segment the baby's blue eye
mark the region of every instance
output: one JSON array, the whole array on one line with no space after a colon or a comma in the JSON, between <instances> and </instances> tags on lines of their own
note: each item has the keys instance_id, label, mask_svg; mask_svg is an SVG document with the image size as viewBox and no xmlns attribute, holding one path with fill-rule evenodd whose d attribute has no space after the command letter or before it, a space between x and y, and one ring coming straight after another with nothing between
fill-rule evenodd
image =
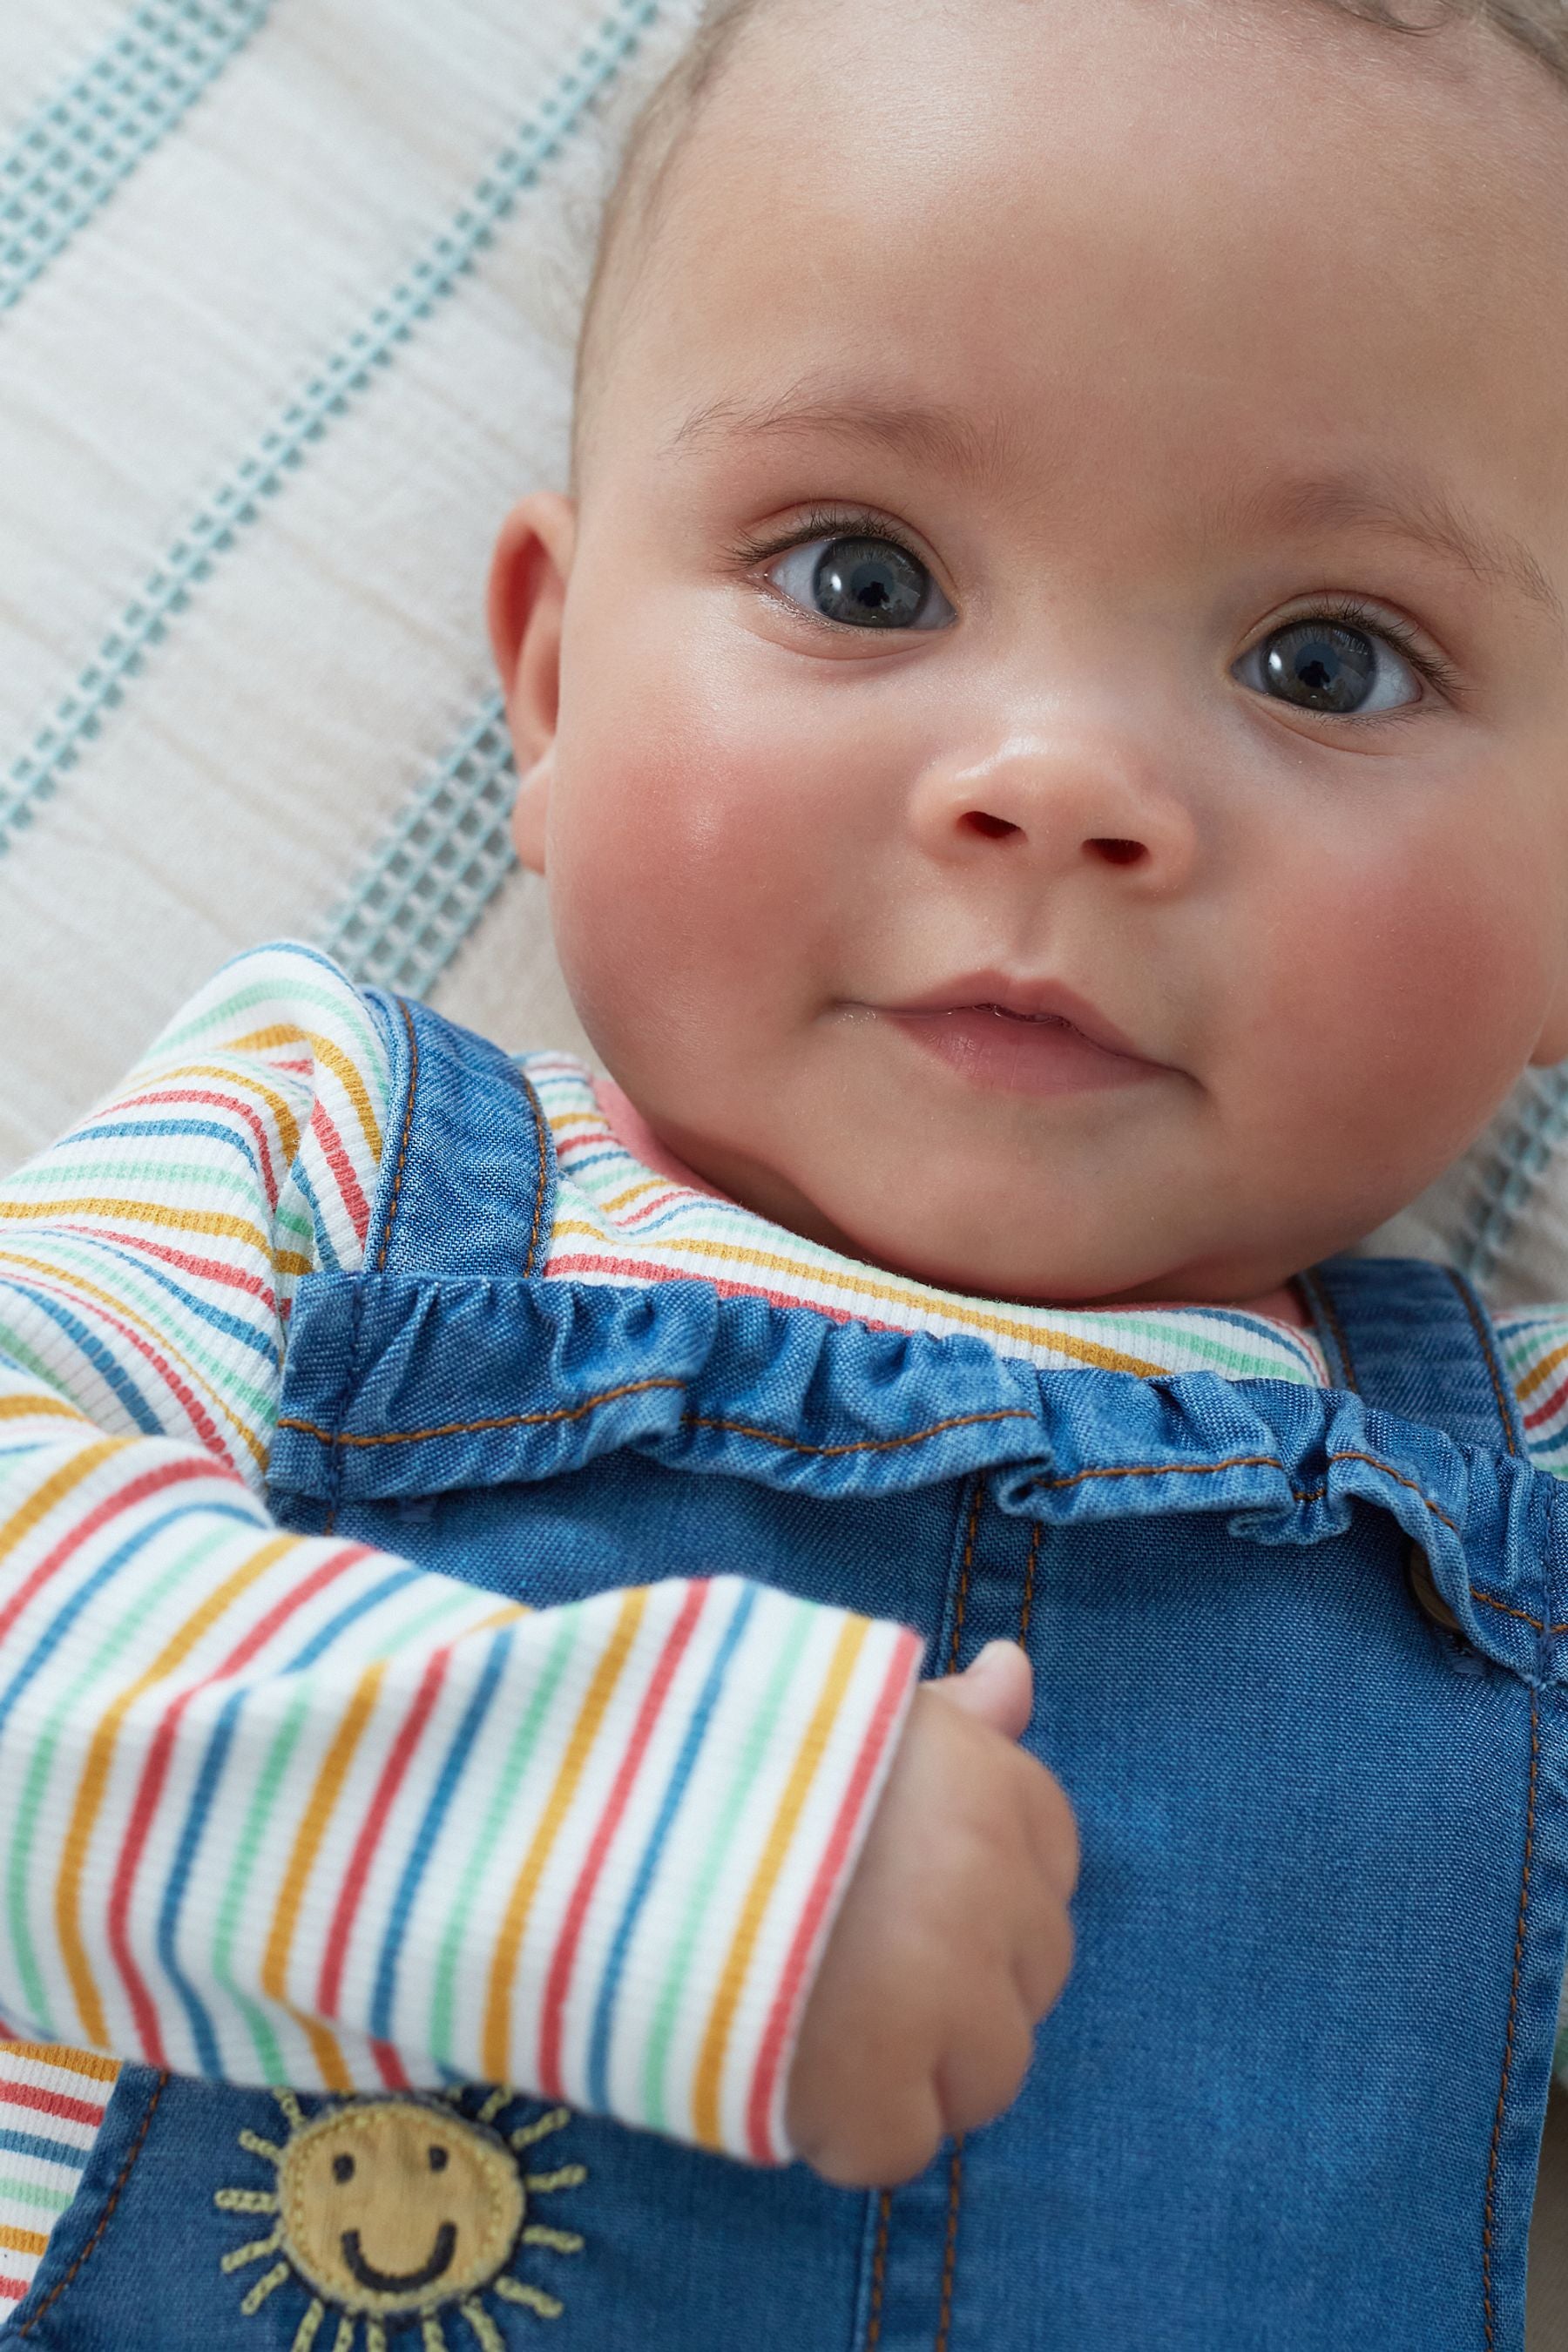
<instances>
[{"instance_id":1,"label":"baby's blue eye","mask_svg":"<svg viewBox=\"0 0 1568 2352\"><path fill-rule=\"evenodd\" d=\"M1420 698L1420 685L1410 664L1385 638L1342 623L1310 615L1290 622L1258 642L1237 665L1233 673L1245 684L1301 709L1333 715L1368 715L1407 706ZM1415 691L1398 692L1402 682Z\"/></svg>"},{"instance_id":2,"label":"baby's blue eye","mask_svg":"<svg viewBox=\"0 0 1568 2352\"><path fill-rule=\"evenodd\" d=\"M851 626L880 630L931 628L942 625L954 615L927 568L907 550L891 540L863 536L818 538L786 551L770 574L793 600L808 605L823 618Z\"/></svg>"}]
</instances>

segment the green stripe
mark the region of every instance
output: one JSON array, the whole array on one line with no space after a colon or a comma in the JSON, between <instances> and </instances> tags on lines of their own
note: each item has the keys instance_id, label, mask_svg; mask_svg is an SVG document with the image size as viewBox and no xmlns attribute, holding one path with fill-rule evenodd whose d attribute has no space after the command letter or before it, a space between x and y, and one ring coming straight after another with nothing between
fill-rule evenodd
<instances>
[{"instance_id":1,"label":"green stripe","mask_svg":"<svg viewBox=\"0 0 1568 2352\"><path fill-rule=\"evenodd\" d=\"M63 1726L73 1726L92 1685L111 1666L123 1666L125 1648L139 1625L154 1613L159 1604L224 1544L233 1542L236 1530L227 1523L215 1531L207 1530L191 1549L182 1553L150 1587L139 1590L73 1682L67 1686L39 1728L36 1721L30 1727L31 1751L26 1781L16 1808L16 1823L7 1866L6 1910L30 2020L42 2040L60 2039L60 2031L53 2022L31 1933L26 1906L34 1832Z\"/></svg>"},{"instance_id":2,"label":"green stripe","mask_svg":"<svg viewBox=\"0 0 1568 2352\"><path fill-rule=\"evenodd\" d=\"M245 1172L212 1159L190 1163L151 1155L132 1158L123 1149L111 1159L89 1159L70 1157L68 1139L45 1160L17 1170L6 1179L7 1192L26 1188L59 1187L90 1181L131 1184L154 1181L163 1192L174 1183L199 1187L204 1209L211 1205L213 1195L236 1194L254 1205L261 1182L252 1161ZM174 1205L161 1198L132 1205L153 1208Z\"/></svg>"},{"instance_id":3,"label":"green stripe","mask_svg":"<svg viewBox=\"0 0 1568 2352\"><path fill-rule=\"evenodd\" d=\"M338 989L302 974L318 967L316 957L290 956L285 949L279 958L286 966L286 987L282 976L233 989L219 1003L204 1009L198 1017L164 1031L155 1042L154 1052L159 1057L191 1041L206 1041L236 1014L286 996L288 1003L307 1003L319 1006L337 1023L344 1023L352 1029L359 1052L355 1055L341 1039L331 1039L357 1066L367 1059L381 1074L384 1087L386 1059L383 1042L353 983L344 975Z\"/></svg>"},{"instance_id":4,"label":"green stripe","mask_svg":"<svg viewBox=\"0 0 1568 2352\"><path fill-rule=\"evenodd\" d=\"M668 2130L664 2082L669 2044L680 2000L686 1990L692 1948L704 1926L712 1892L756 1779L776 1720L817 1611L809 1604L795 1604L793 1623L764 1694L762 1707L742 1746L723 1811L710 1840L679 1927L653 2020L644 2057L642 2121L652 2128Z\"/></svg>"},{"instance_id":5,"label":"green stripe","mask_svg":"<svg viewBox=\"0 0 1568 2352\"><path fill-rule=\"evenodd\" d=\"M302 1676L299 1691L273 1739L248 1807L215 1925L212 1965L214 1979L222 1985L245 2018L267 2082L278 2084L289 2080L288 2068L267 2011L238 1985L233 1971L233 1947L242 1903L257 1859L270 1829L283 1778L300 1738L310 1701L319 1693L320 1678L312 1672ZM394 1657L447 1618L472 1610L477 1597L472 1588L461 1585L410 1617L374 1654L363 1662L359 1672L381 1657Z\"/></svg>"},{"instance_id":6,"label":"green stripe","mask_svg":"<svg viewBox=\"0 0 1568 2352\"><path fill-rule=\"evenodd\" d=\"M21 2179L8 2179L0 2170L0 2202L9 2202L59 2212L74 2200L76 2189L56 2188L40 2182ZM80 2164L85 2168L89 2149L85 2148L80 2151Z\"/></svg>"},{"instance_id":7,"label":"green stripe","mask_svg":"<svg viewBox=\"0 0 1568 2352\"><path fill-rule=\"evenodd\" d=\"M229 1336L226 1356L196 1343L195 1336L208 1328L199 1322L174 1320L167 1294L142 1287L133 1266L113 1244L100 1243L95 1250L90 1244L49 1232L50 1256L101 1280L110 1270L119 1286L116 1306L140 1312L171 1355L208 1378L211 1402L258 1440L269 1435L276 1409L276 1391L240 1381L234 1368L234 1352L241 1343ZM276 1344L276 1326L271 1318L257 1326L258 1335ZM82 1314L98 1313L97 1301L75 1301ZM10 1350L11 1341L6 1327L0 1326L0 1345ZM52 1385L56 1377L39 1364L38 1376ZM112 1270L103 1267L104 1250L113 1252ZM58 1391L69 1402L76 1402L63 1388Z\"/></svg>"},{"instance_id":8,"label":"green stripe","mask_svg":"<svg viewBox=\"0 0 1568 2352\"><path fill-rule=\"evenodd\" d=\"M454 1895L438 1957L431 2008L431 2052L439 2064L451 2070L456 1969L459 1951L467 1936L475 1895L512 1807L517 1785L527 1767L569 1657L576 1647L581 1629L580 1609L566 1612L545 1659L537 1688L506 1754L494 1792ZM479 1996L477 1987L468 1987L471 2002L477 2007Z\"/></svg>"},{"instance_id":9,"label":"green stripe","mask_svg":"<svg viewBox=\"0 0 1568 2352\"><path fill-rule=\"evenodd\" d=\"M312 1693L307 1682L299 1689L273 1739L242 1825L215 1924L212 1960L213 1979L229 1994L249 2030L264 2081L278 2084L288 2080L288 2071L267 2014L236 1982L231 1963L235 1930L241 1906L285 1771L300 1738Z\"/></svg>"}]
</instances>

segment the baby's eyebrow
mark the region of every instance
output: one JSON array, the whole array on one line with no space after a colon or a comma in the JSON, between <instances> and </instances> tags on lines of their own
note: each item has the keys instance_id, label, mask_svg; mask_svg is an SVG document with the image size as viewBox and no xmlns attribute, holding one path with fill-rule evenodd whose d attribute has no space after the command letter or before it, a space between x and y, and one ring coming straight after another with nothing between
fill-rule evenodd
<instances>
[{"instance_id":1,"label":"baby's eyebrow","mask_svg":"<svg viewBox=\"0 0 1568 2352\"><path fill-rule=\"evenodd\" d=\"M977 482L1000 481L1024 459L1015 436L995 420L981 422L952 405L875 397L859 398L815 389L808 378L793 387L762 401L718 398L692 411L658 451L660 458L673 457L720 440L820 436L883 447L923 464Z\"/></svg>"},{"instance_id":2,"label":"baby's eyebrow","mask_svg":"<svg viewBox=\"0 0 1568 2352\"><path fill-rule=\"evenodd\" d=\"M1317 475L1231 493L1209 526L1215 537L1241 542L1274 530L1360 529L1398 537L1464 569L1485 584L1506 587L1546 613L1567 634L1568 615L1552 581L1521 540L1464 509L1437 480L1405 464L1373 463L1342 474ZM1014 484L1029 461L1027 442L999 418L978 419L951 405L847 395L805 378L779 394L755 401L720 397L692 410L658 452L661 458L674 457L721 441L818 436L883 447L921 464L982 484Z\"/></svg>"},{"instance_id":3,"label":"baby's eyebrow","mask_svg":"<svg viewBox=\"0 0 1568 2352\"><path fill-rule=\"evenodd\" d=\"M1537 559L1519 538L1463 508L1437 480L1406 465L1373 464L1342 474L1307 477L1230 496L1217 522L1218 532L1240 541L1272 529L1362 529L1405 540L1464 568L1487 585L1505 587L1544 610L1563 632L1568 625L1562 600Z\"/></svg>"}]
</instances>

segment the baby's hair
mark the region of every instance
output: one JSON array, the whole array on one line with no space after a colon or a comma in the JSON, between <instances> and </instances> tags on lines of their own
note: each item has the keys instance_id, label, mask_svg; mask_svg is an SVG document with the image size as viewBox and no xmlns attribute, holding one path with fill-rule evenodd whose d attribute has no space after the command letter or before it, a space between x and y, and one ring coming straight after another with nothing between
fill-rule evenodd
<instances>
[{"instance_id":1,"label":"baby's hair","mask_svg":"<svg viewBox=\"0 0 1568 2352\"><path fill-rule=\"evenodd\" d=\"M650 245L652 230L675 164L708 98L729 62L747 25L771 0L706 0L689 41L648 94L632 122L603 211L576 347L570 487L574 495L580 488L593 386L599 373L602 331ZM1317 4L1395 33L1420 37L1460 18L1481 23L1519 45L1568 89L1568 0L1426 0L1426 13L1419 17L1404 15L1397 0L1317 0Z\"/></svg>"}]
</instances>

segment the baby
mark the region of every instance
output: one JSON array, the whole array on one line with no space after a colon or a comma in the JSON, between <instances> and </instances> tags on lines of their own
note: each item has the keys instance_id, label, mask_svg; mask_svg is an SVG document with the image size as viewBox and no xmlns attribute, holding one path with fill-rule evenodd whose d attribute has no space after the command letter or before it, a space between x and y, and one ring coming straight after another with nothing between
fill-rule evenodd
<instances>
[{"instance_id":1,"label":"baby","mask_svg":"<svg viewBox=\"0 0 1568 2352\"><path fill-rule=\"evenodd\" d=\"M1529 1065L1568 1056L1568 480L1557 415L1568 363L1563 0L1509 0L1408 26L1319 0L916 0L896 19L837 0L746 0L713 14L641 118L606 218L580 352L571 494L528 497L501 533L490 614L519 764L518 850L546 878L563 969L612 1083L558 1055L508 1056L296 949L260 950L220 973L108 1106L1 1190L0 2010L27 2042L0 2095L76 2133L32 2133L29 2223L2 2221L16 2336L37 2347L521 2347L553 2320L562 2347L1162 2347L1521 2345L1526 2232L1563 1970L1568 1880L1568 1512L1542 1398L1568 1345L1568 1308L1490 1321L1442 1269L1342 1256L1456 1158Z\"/></svg>"}]
</instances>

